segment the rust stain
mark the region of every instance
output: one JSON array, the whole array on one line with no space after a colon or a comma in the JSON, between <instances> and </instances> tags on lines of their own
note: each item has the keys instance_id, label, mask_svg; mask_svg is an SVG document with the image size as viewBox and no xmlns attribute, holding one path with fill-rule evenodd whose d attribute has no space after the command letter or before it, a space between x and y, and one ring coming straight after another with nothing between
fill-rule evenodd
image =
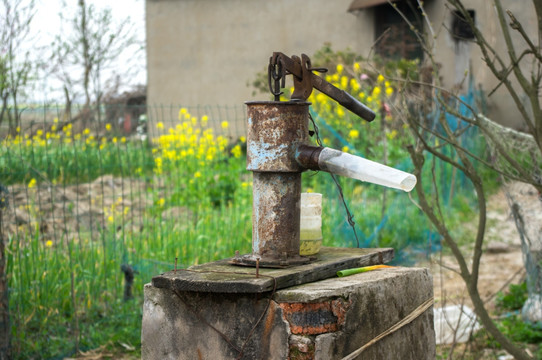
<instances>
[{"instance_id":1,"label":"rust stain","mask_svg":"<svg viewBox=\"0 0 542 360\"><path fill-rule=\"evenodd\" d=\"M269 305L268 311L265 320L264 331L262 337L262 351L267 351L269 354L270 352L269 346L270 334L273 327L274 320L276 308L274 302L270 300L271 302Z\"/></svg>"}]
</instances>

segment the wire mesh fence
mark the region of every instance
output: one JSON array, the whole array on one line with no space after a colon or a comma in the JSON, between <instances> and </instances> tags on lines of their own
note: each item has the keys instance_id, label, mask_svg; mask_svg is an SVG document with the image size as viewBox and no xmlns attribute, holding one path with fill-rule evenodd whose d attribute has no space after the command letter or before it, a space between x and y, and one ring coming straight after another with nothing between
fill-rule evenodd
<instances>
[{"instance_id":1,"label":"wire mesh fence","mask_svg":"<svg viewBox=\"0 0 542 360\"><path fill-rule=\"evenodd\" d=\"M74 116L66 115L66 109L43 108L24 111L17 129L3 129L0 162L3 202L1 229L6 246L13 353L20 358L45 358L68 356L78 349L88 349L110 342L138 344L141 308L127 300L142 297L142 285L155 275L171 268L178 257L179 267L213 260L237 250L246 251L250 248L250 181L243 171L244 108L192 108L176 107L124 108L104 108L100 111L87 112L83 109L71 109Z\"/></svg>"},{"instance_id":2,"label":"wire mesh fence","mask_svg":"<svg viewBox=\"0 0 542 360\"><path fill-rule=\"evenodd\" d=\"M105 106L96 111L52 107L23 110L20 126L14 129L1 128L0 163L2 193L0 229L6 248L13 353L16 358L60 358L108 344L133 349L139 345L143 286L155 275L179 266L183 267L233 256L236 250L248 254L251 250L252 174L246 171L245 107L208 106L194 107L171 106ZM311 172L303 176L303 190L323 193L323 229L325 246L371 246L394 247L398 258L403 260L418 254L425 256L439 246L439 240L419 210L411 204L406 194L344 179L339 180L347 203L355 217L359 238L355 240L338 190L330 176ZM314 114L323 138L341 142ZM442 174L442 184L447 184L451 174L451 169L437 168ZM404 158L401 166L405 171L407 166ZM464 185L457 183L456 190Z\"/></svg>"}]
</instances>

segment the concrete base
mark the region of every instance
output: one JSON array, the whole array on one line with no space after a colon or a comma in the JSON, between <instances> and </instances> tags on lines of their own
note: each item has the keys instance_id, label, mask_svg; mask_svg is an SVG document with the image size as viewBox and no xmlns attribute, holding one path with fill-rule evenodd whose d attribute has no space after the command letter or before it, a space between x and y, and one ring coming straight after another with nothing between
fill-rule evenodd
<instances>
[{"instance_id":1,"label":"concrete base","mask_svg":"<svg viewBox=\"0 0 542 360\"><path fill-rule=\"evenodd\" d=\"M433 297L432 280L427 269L411 268L395 268L374 271L341 278L333 278L261 294L231 294L192 292L180 292L146 285L142 330L142 360L183 359L341 359L350 354L404 318L426 300ZM433 308L431 307L412 322L367 348L357 359L406 359L419 360L435 358L435 335L433 325Z\"/></svg>"}]
</instances>

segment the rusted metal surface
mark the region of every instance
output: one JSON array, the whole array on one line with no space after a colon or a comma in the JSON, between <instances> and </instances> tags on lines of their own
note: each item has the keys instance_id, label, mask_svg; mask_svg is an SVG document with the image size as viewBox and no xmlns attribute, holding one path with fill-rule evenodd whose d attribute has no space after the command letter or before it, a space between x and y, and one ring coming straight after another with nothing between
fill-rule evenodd
<instances>
[{"instance_id":1,"label":"rusted metal surface","mask_svg":"<svg viewBox=\"0 0 542 360\"><path fill-rule=\"evenodd\" d=\"M301 144L303 145L298 146L296 153L296 161L304 168L312 170L320 170L318 163L319 157L323 147L307 145Z\"/></svg>"},{"instance_id":2,"label":"rusted metal surface","mask_svg":"<svg viewBox=\"0 0 542 360\"><path fill-rule=\"evenodd\" d=\"M336 87L322 78L311 72L318 71L322 72L325 69L319 68L312 68L310 64L310 60L307 55L303 54L301 58L293 55L291 58L280 52L274 52L270 59L269 72L269 86L271 91L275 96L276 101L280 93L280 86L284 87L284 77L290 74L294 75L294 92L291 99L306 100L310 94L312 90L307 88L314 88L320 91L336 101L341 105L363 119L370 121L374 120L376 114L369 108L344 91Z\"/></svg>"},{"instance_id":3,"label":"rusted metal surface","mask_svg":"<svg viewBox=\"0 0 542 360\"><path fill-rule=\"evenodd\" d=\"M285 258L299 255L300 202L301 182L301 173L277 173L255 172L253 176L253 247L253 251L265 258L272 257Z\"/></svg>"},{"instance_id":4,"label":"rusted metal surface","mask_svg":"<svg viewBox=\"0 0 542 360\"><path fill-rule=\"evenodd\" d=\"M253 171L253 219L252 254L235 257L232 261L241 265L269 267L282 267L307 263L310 259L299 255L300 196L301 190L301 173L304 169L296 160L296 148L308 141L308 102L297 102L247 102L248 121L247 144L247 170Z\"/></svg>"},{"instance_id":5,"label":"rusted metal surface","mask_svg":"<svg viewBox=\"0 0 542 360\"><path fill-rule=\"evenodd\" d=\"M302 54L301 59L296 56L292 56L292 59L297 63L301 63L301 77L293 76L294 90L291 96L291 99L294 100L306 101L312 92L313 88L312 79L311 66L310 60L306 54Z\"/></svg>"},{"instance_id":6,"label":"rusted metal surface","mask_svg":"<svg viewBox=\"0 0 542 360\"><path fill-rule=\"evenodd\" d=\"M301 172L284 173L266 172L253 172L253 205L252 254L233 258L233 262L242 265L269 267L285 267L309 262L310 258L299 256L300 240L300 206Z\"/></svg>"},{"instance_id":7,"label":"rusted metal surface","mask_svg":"<svg viewBox=\"0 0 542 360\"><path fill-rule=\"evenodd\" d=\"M308 142L308 107L311 103L303 102L247 102L248 127L247 132L247 170L261 172L300 172L304 170L295 160L296 145Z\"/></svg>"}]
</instances>

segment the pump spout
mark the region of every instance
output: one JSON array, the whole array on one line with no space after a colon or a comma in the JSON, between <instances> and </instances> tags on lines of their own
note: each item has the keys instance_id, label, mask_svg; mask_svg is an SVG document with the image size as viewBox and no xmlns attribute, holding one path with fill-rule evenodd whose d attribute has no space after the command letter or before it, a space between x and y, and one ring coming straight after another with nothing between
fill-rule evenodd
<instances>
[{"instance_id":1,"label":"pump spout","mask_svg":"<svg viewBox=\"0 0 542 360\"><path fill-rule=\"evenodd\" d=\"M335 174L345 176L359 180L401 190L408 192L413 189L417 181L416 176L379 163L333 149L325 147L318 147L307 145L301 145L297 147L296 155L296 159L299 164L307 169L320 170L326 171Z\"/></svg>"}]
</instances>

